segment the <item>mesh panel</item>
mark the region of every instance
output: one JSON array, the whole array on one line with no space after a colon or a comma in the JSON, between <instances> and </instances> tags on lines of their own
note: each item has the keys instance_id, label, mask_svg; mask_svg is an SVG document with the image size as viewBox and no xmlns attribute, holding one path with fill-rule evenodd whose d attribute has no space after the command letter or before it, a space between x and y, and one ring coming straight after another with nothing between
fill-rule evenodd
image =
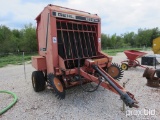
<instances>
[{"instance_id":1,"label":"mesh panel","mask_svg":"<svg viewBox=\"0 0 160 120\"><path fill-rule=\"evenodd\" d=\"M87 58L91 58L95 56L97 56L97 50L96 46L97 36L97 24L91 23L86 23L71 21L57 19L57 30L58 48L58 53L65 61L65 65L67 69L72 69L70 68L78 67L78 59L80 59L81 67L84 63L84 60Z\"/></svg>"}]
</instances>

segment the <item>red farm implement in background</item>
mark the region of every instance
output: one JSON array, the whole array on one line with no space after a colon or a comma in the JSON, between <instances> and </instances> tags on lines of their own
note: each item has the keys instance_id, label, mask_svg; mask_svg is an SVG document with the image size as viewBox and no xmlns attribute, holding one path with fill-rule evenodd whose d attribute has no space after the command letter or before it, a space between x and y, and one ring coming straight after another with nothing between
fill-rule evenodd
<instances>
[{"instance_id":1,"label":"red farm implement in background","mask_svg":"<svg viewBox=\"0 0 160 120\"><path fill-rule=\"evenodd\" d=\"M137 102L134 97L134 95L129 92L118 83L117 78L118 80L123 76L123 72L119 65L112 63L112 57L109 56L101 51L101 21L100 17L96 14L91 14L87 12L72 9L53 5L49 5L36 17L37 25L37 38L38 44L39 56L32 56L32 66L37 70L32 73L32 84L35 91L38 92L44 90L46 85L49 85L54 91L56 95L59 99L65 99L65 90L70 87L80 85L84 91L91 92L95 91L100 86L101 86L119 95L126 105L130 107L138 107L136 104ZM90 88L85 88L84 85L86 83L90 84L92 81L96 84Z\"/></svg>"},{"instance_id":2,"label":"red farm implement in background","mask_svg":"<svg viewBox=\"0 0 160 120\"><path fill-rule=\"evenodd\" d=\"M127 60L125 60L121 62L122 64L121 63L121 68L124 70L126 70L130 67L135 67L139 66L145 68L147 67L142 66L138 60L137 59L147 54L147 53L134 50L128 50L124 51L124 52L127 57Z\"/></svg>"}]
</instances>

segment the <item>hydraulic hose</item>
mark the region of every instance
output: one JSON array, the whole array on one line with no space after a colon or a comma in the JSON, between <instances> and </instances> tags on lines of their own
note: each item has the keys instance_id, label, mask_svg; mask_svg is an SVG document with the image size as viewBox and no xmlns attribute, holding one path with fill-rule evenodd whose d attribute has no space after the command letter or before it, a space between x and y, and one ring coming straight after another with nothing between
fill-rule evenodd
<instances>
[{"instance_id":1,"label":"hydraulic hose","mask_svg":"<svg viewBox=\"0 0 160 120\"><path fill-rule=\"evenodd\" d=\"M1 115L11 108L12 106L13 108L13 106L17 101L18 98L16 94L12 92L3 90L1 91L0 92L1 93L6 93L12 95L14 99L12 103L11 103L6 107L0 111L0 115Z\"/></svg>"}]
</instances>

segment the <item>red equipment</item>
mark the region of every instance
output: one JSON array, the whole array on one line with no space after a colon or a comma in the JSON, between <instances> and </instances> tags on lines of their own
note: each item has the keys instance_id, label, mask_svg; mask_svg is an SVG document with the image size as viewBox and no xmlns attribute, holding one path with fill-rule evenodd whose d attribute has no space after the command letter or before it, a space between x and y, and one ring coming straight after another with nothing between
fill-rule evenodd
<instances>
[{"instance_id":1,"label":"red equipment","mask_svg":"<svg viewBox=\"0 0 160 120\"><path fill-rule=\"evenodd\" d=\"M123 52L126 54L124 55L126 55L128 60L125 60L121 62L122 64L121 63L121 67L123 70L127 70L129 66L130 67L135 67L140 66L144 68L147 68L143 66L138 62L140 61L137 60L135 60L145 55L146 53L147 55L147 53L134 50L127 50Z\"/></svg>"},{"instance_id":2,"label":"red equipment","mask_svg":"<svg viewBox=\"0 0 160 120\"><path fill-rule=\"evenodd\" d=\"M154 87L160 87L160 69L156 69L158 70L151 68L146 68L143 74L143 77L146 77L147 81L147 86ZM156 78L155 76L155 72L157 76Z\"/></svg>"},{"instance_id":3,"label":"red equipment","mask_svg":"<svg viewBox=\"0 0 160 120\"><path fill-rule=\"evenodd\" d=\"M37 36L38 44L39 56L32 56L32 65L37 71L32 72L32 84L35 91L38 92L44 90L46 83L53 88L56 95L59 99L65 99L65 89L76 85L80 85L84 91L91 92L95 91L100 85L105 88L115 93L120 95L121 99L124 101L127 106L132 107L139 107L135 105L137 102L134 98L134 96L119 84L115 79L121 79L123 71L121 69L117 64L112 64L112 58L106 54L102 53L101 48L101 19L95 14L91 14L87 12L72 9L53 5L48 5L38 16L36 19L37 21ZM89 90L84 88L83 84L92 82L98 83L96 86Z\"/></svg>"}]
</instances>

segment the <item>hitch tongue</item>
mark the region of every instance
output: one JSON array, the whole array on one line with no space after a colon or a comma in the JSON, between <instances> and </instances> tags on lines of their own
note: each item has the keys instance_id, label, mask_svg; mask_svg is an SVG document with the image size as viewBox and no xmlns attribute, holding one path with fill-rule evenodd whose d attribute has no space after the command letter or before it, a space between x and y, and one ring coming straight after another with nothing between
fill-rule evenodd
<instances>
[{"instance_id":1,"label":"hitch tongue","mask_svg":"<svg viewBox=\"0 0 160 120\"><path fill-rule=\"evenodd\" d=\"M127 107L128 105L131 109L131 107L135 107L138 108L138 106L134 104L137 104L138 102L134 99L134 95L132 95L132 94L128 92L124 92L112 81L114 81L113 77L112 79L108 77L106 72L102 71L104 70L100 68L96 65L92 65L92 68L98 72L109 84L111 86L115 89L120 96L120 97L126 105Z\"/></svg>"}]
</instances>

